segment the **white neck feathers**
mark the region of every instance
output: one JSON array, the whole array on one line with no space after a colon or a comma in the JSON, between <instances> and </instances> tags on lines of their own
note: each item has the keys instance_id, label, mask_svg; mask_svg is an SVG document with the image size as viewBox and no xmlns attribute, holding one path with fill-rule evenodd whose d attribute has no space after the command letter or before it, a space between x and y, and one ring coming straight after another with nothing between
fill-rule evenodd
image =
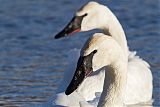
<instances>
[{"instance_id":1,"label":"white neck feathers","mask_svg":"<svg viewBox=\"0 0 160 107\"><path fill-rule=\"evenodd\" d=\"M122 107L123 105L125 90L126 85L127 69L124 65L124 63L120 62L116 62L116 64L113 64L106 66L105 78L104 82L103 91L100 98L98 105L98 107Z\"/></svg>"},{"instance_id":2,"label":"white neck feathers","mask_svg":"<svg viewBox=\"0 0 160 107\"><path fill-rule=\"evenodd\" d=\"M105 22L103 27L101 29L103 30L104 34L108 34L114 38L122 48L123 50L124 48L124 51L127 57L128 57L128 49L126 37L123 29L120 23L116 17L111 11L110 9L104 6L104 7L106 11L104 11L104 14L107 13L107 16L105 17L109 17L109 21L106 22L105 20L101 20Z\"/></svg>"}]
</instances>

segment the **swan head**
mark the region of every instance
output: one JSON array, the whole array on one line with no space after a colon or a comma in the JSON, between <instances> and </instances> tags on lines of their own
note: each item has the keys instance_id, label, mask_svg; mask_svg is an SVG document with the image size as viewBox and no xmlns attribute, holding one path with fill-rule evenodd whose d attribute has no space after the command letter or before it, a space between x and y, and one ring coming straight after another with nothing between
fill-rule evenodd
<instances>
[{"instance_id":1,"label":"swan head","mask_svg":"<svg viewBox=\"0 0 160 107\"><path fill-rule=\"evenodd\" d=\"M96 2L92 2L94 1L90 2L83 6L77 11L75 15L72 19L62 31L55 36L55 40L56 39L67 36L67 35L78 32L83 31L87 31L95 29L102 29L107 26L108 23L106 22L109 22L111 14L110 16L110 12L111 13L110 11L107 7Z\"/></svg>"},{"instance_id":2,"label":"swan head","mask_svg":"<svg viewBox=\"0 0 160 107\"><path fill-rule=\"evenodd\" d=\"M112 37L107 36L101 33L96 33L88 40L84 46L81 51L81 56L80 56L78 61L76 70L71 82L67 88L65 92L67 96L77 89L79 85L83 82L83 80L89 76L90 76L91 73L101 69L115 62L117 62L117 59L122 59L120 58L124 56L120 56L123 55L123 52L122 52L120 47L114 39L112 39Z\"/></svg>"},{"instance_id":3,"label":"swan head","mask_svg":"<svg viewBox=\"0 0 160 107\"><path fill-rule=\"evenodd\" d=\"M76 14L76 16L84 16L82 15L86 14L86 17L84 17L81 23L81 31L87 31L95 29L103 29L104 25L106 28L107 24L106 22L110 21L109 20L109 13L111 13L106 11L107 9L107 7L96 2L92 2L94 1L87 3L87 4L80 8Z\"/></svg>"}]
</instances>

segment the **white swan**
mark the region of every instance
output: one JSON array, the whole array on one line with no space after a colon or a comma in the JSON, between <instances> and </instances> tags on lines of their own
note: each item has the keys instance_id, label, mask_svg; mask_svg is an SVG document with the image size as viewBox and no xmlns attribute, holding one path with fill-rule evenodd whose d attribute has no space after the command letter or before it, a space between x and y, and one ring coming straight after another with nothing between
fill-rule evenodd
<instances>
[{"instance_id":1,"label":"white swan","mask_svg":"<svg viewBox=\"0 0 160 107\"><path fill-rule=\"evenodd\" d=\"M84 66L85 69L84 70L85 73L89 71L90 66L92 66L94 68L91 70L96 71L102 69L104 69L105 73L104 84L103 89L98 105L98 107L122 107L124 103L125 93L126 86L127 82L127 65L126 58L127 58L124 53L124 52L117 42L111 37L109 36L107 36L101 33L97 33L92 36L84 46L81 53L82 53L82 56L87 56L81 60L82 60L77 67L75 74L70 84L71 84L71 88L69 84L69 87L66 89L70 91L70 90L74 91L76 89L72 90L72 86L73 87L76 87L75 84L78 81L82 81L81 77L86 74L80 71L82 70L80 68ZM87 60L85 63L85 58L87 58ZM78 73L80 75L77 75L77 71ZM88 59L90 58L91 60ZM96 49L96 53L95 51Z\"/></svg>"},{"instance_id":2,"label":"white swan","mask_svg":"<svg viewBox=\"0 0 160 107\"><path fill-rule=\"evenodd\" d=\"M126 89L124 103L127 104L134 104L142 102L145 102L150 100L152 96L152 76L151 72L149 68L149 64L137 56L135 56L135 53L128 51L127 43L125 35L123 30L119 22L115 16L106 6L99 4L95 2L90 2L84 6L77 12L75 17L72 20L65 28L63 31L58 34L55 38L58 38L66 35L73 32L82 31L86 31L98 28L103 30L105 34L110 36L113 37L124 51L126 62L128 62L127 84ZM96 97L95 94L97 92L102 92L103 86L103 81L105 73L103 72L99 72L95 75L91 76L91 77L86 79L77 90L78 94L83 97L86 101L91 100L92 100ZM63 92L69 83L71 79L70 79L73 75L72 71L69 71L64 74L69 74L63 78L66 84L63 88L61 86L61 91L57 92ZM60 97L56 97L56 101L60 101L59 99ZM68 97L70 96L67 96L67 104L69 104ZM62 93L61 94L61 98L63 95L62 94ZM62 103L64 103L63 100ZM58 96L59 94L56 95Z\"/></svg>"}]
</instances>

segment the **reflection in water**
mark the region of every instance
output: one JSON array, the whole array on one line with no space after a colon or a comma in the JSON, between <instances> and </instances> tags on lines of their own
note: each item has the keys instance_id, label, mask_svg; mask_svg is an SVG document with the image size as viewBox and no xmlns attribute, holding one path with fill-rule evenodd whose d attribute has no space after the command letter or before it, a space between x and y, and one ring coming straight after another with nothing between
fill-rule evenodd
<instances>
[{"instance_id":1,"label":"reflection in water","mask_svg":"<svg viewBox=\"0 0 160 107\"><path fill-rule=\"evenodd\" d=\"M74 48L81 48L85 41L89 36L86 37L86 35L91 35L90 32L77 34L78 35L84 35L82 36L76 36L72 38L67 38L59 40L54 40L53 35L57 33L67 22L72 17L74 13L85 1L59 1L47 0L48 1L42 0L13 0L15 1L7 0L1 0L0 3L0 68L0 106L12 107L21 106L25 106L34 107L35 104L40 104L48 100L49 97L53 95L58 84L63 76L63 72L68 64L66 59L67 55L67 51ZM153 96L155 100L153 104L157 106L160 106L160 62L160 51L159 49L160 45L159 40L160 42L160 30L160 20L157 15L159 11L158 0L147 0L143 1L138 0L130 1L118 0L107 1L99 0L110 7L114 12L120 20L125 30L130 48L130 50L134 50L138 51L138 55L142 57L150 63L154 78L154 85Z\"/></svg>"}]
</instances>

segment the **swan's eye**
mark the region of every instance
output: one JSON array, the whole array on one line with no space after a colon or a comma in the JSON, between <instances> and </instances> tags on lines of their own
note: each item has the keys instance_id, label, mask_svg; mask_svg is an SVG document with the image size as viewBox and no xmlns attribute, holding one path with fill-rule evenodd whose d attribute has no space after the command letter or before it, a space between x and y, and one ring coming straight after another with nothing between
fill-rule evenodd
<instances>
[{"instance_id":1,"label":"swan's eye","mask_svg":"<svg viewBox=\"0 0 160 107\"><path fill-rule=\"evenodd\" d=\"M87 16L89 14L85 13L84 16Z\"/></svg>"},{"instance_id":2,"label":"swan's eye","mask_svg":"<svg viewBox=\"0 0 160 107\"><path fill-rule=\"evenodd\" d=\"M88 15L86 12L84 15L81 16L84 17Z\"/></svg>"},{"instance_id":3,"label":"swan's eye","mask_svg":"<svg viewBox=\"0 0 160 107\"><path fill-rule=\"evenodd\" d=\"M93 54L97 53L97 50L95 50L94 49Z\"/></svg>"}]
</instances>

